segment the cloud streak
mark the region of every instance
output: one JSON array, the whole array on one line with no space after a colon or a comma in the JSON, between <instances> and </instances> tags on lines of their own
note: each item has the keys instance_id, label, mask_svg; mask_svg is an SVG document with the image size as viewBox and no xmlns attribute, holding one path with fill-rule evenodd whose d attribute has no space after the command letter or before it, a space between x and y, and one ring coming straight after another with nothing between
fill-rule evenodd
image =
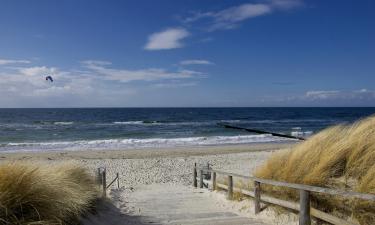
<instances>
[{"instance_id":1,"label":"cloud streak","mask_svg":"<svg viewBox=\"0 0 375 225\"><path fill-rule=\"evenodd\" d=\"M198 71L182 69L174 71L167 70L162 68L148 68L135 70L114 68L111 62L94 60L82 61L80 68L62 70L56 67L40 66L19 66L0 69L0 107L26 107L81 106L120 105L122 100L143 94L138 92L143 88L154 87L158 88L187 87L193 86L198 84L199 79L203 78L207 75ZM54 79L53 83L45 81L46 74L51 75Z\"/></svg>"},{"instance_id":2,"label":"cloud streak","mask_svg":"<svg viewBox=\"0 0 375 225\"><path fill-rule=\"evenodd\" d=\"M303 99L313 101L329 100L327 101L346 100L375 100L375 90L362 89L361 90L347 91L332 90L314 91L309 91L304 94Z\"/></svg>"},{"instance_id":3,"label":"cloud streak","mask_svg":"<svg viewBox=\"0 0 375 225\"><path fill-rule=\"evenodd\" d=\"M183 47L184 45L181 41L190 35L190 34L186 29L182 28L169 28L162 31L154 33L149 36L148 41L144 47L145 50L165 50L179 48Z\"/></svg>"},{"instance_id":4,"label":"cloud streak","mask_svg":"<svg viewBox=\"0 0 375 225\"><path fill-rule=\"evenodd\" d=\"M18 60L4 59L0 59L0 65L16 64L28 64L32 62L28 60Z\"/></svg>"},{"instance_id":5,"label":"cloud streak","mask_svg":"<svg viewBox=\"0 0 375 225\"><path fill-rule=\"evenodd\" d=\"M181 65L213 65L214 63L210 61L206 60L198 59L192 59L190 60L186 60L180 61L179 65L180 64Z\"/></svg>"},{"instance_id":6,"label":"cloud streak","mask_svg":"<svg viewBox=\"0 0 375 225\"><path fill-rule=\"evenodd\" d=\"M203 73L197 71L187 70L180 70L172 72L164 69L158 68L153 68L134 70L120 69L108 68L109 62L97 61L83 61L84 68L85 67L95 74L100 75L100 78L107 80L116 81L126 83L134 81L144 81L148 82L160 80L177 79L183 79L196 78L203 77Z\"/></svg>"},{"instance_id":7,"label":"cloud streak","mask_svg":"<svg viewBox=\"0 0 375 225\"><path fill-rule=\"evenodd\" d=\"M231 7L220 11L212 12L199 12L195 13L191 16L184 19L183 22L190 24L195 22L202 21L206 23L207 27L207 31L226 30L235 28L239 26L240 22L253 18L266 15L278 11L285 11L293 9L299 7L303 5L302 1L298 0L272 0L268 1L264 1L261 3L248 3L236 6Z\"/></svg>"}]
</instances>

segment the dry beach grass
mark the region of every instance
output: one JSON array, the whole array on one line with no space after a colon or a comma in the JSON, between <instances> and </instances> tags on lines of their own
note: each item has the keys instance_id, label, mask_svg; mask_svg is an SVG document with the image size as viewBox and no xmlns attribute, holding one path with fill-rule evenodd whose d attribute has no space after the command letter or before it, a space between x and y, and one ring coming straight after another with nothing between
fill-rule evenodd
<instances>
[{"instance_id":1,"label":"dry beach grass","mask_svg":"<svg viewBox=\"0 0 375 225\"><path fill-rule=\"evenodd\" d=\"M375 116L373 116L349 125L340 125L329 128L315 135L306 141L289 150L274 153L266 163L256 170L255 175L259 177L294 183L299 183L325 187L337 188L375 194ZM313 201L314 205L325 210L333 213L337 213L351 217L363 224L375 224L375 203L352 199L344 199L337 197L318 195L313 195ZM282 188L266 187L265 190L272 194L276 194L288 199L298 199L296 192Z\"/></svg>"},{"instance_id":2,"label":"dry beach grass","mask_svg":"<svg viewBox=\"0 0 375 225\"><path fill-rule=\"evenodd\" d=\"M61 163L52 165L46 164L22 162L8 162L0 164L0 224L74 224L82 214L92 206L97 196L96 187L93 178L81 167L71 163Z\"/></svg>"}]
</instances>

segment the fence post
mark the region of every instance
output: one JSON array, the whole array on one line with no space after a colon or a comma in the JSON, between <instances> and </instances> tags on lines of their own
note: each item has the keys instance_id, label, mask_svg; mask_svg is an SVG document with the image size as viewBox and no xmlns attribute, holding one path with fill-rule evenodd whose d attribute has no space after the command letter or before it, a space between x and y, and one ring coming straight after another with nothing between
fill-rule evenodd
<instances>
[{"instance_id":1,"label":"fence post","mask_svg":"<svg viewBox=\"0 0 375 225\"><path fill-rule=\"evenodd\" d=\"M106 180L106 168L104 168L102 172L102 184L103 190L102 197L103 197L105 198L107 193L106 192L107 187Z\"/></svg>"},{"instance_id":2,"label":"fence post","mask_svg":"<svg viewBox=\"0 0 375 225\"><path fill-rule=\"evenodd\" d=\"M212 189L213 191L216 190L216 172L212 172Z\"/></svg>"},{"instance_id":3,"label":"fence post","mask_svg":"<svg viewBox=\"0 0 375 225\"><path fill-rule=\"evenodd\" d=\"M194 163L193 174L193 186L196 187L197 187L197 172L196 163Z\"/></svg>"},{"instance_id":4,"label":"fence post","mask_svg":"<svg viewBox=\"0 0 375 225\"><path fill-rule=\"evenodd\" d=\"M300 202L299 221L299 225L311 225L310 206L310 194L308 191L304 190L300 190Z\"/></svg>"},{"instance_id":5,"label":"fence post","mask_svg":"<svg viewBox=\"0 0 375 225\"><path fill-rule=\"evenodd\" d=\"M232 176L228 176L228 194L227 199L232 200L233 198L233 178Z\"/></svg>"},{"instance_id":6,"label":"fence post","mask_svg":"<svg viewBox=\"0 0 375 225\"><path fill-rule=\"evenodd\" d=\"M255 214L258 214L261 210L260 200L261 196L261 191L260 182L256 181L254 181L254 193L255 199L254 197L255 203L255 209L254 207L255 211Z\"/></svg>"},{"instance_id":7,"label":"fence post","mask_svg":"<svg viewBox=\"0 0 375 225\"><path fill-rule=\"evenodd\" d=\"M117 178L117 182L118 190L120 188L119 177L119 173L116 174Z\"/></svg>"},{"instance_id":8,"label":"fence post","mask_svg":"<svg viewBox=\"0 0 375 225\"><path fill-rule=\"evenodd\" d=\"M102 182L101 169L99 168L97 168L96 181L98 185L98 187L100 187Z\"/></svg>"},{"instance_id":9,"label":"fence post","mask_svg":"<svg viewBox=\"0 0 375 225\"><path fill-rule=\"evenodd\" d=\"M203 180L203 170L200 170L200 188L203 188L204 185Z\"/></svg>"}]
</instances>

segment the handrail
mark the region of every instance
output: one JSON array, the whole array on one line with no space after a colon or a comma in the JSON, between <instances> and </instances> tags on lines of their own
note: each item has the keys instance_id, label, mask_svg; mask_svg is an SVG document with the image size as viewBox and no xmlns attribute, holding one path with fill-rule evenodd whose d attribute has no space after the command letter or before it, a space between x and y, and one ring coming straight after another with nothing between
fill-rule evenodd
<instances>
[{"instance_id":1,"label":"handrail","mask_svg":"<svg viewBox=\"0 0 375 225\"><path fill-rule=\"evenodd\" d=\"M113 180L106 188L107 190L117 179L117 186L119 190L119 173L116 173L116 176Z\"/></svg>"},{"instance_id":2,"label":"handrail","mask_svg":"<svg viewBox=\"0 0 375 225\"><path fill-rule=\"evenodd\" d=\"M334 195L338 195L346 197L353 197L365 200L375 201L375 195L373 194L362 193L350 191L346 191L315 186L301 184L278 181L267 179L260 178L232 173L227 172L218 170L210 169L200 169L206 172L215 172L219 174L231 176L259 182L259 183L271 185L276 186L286 187L295 189L302 190L319 193Z\"/></svg>"},{"instance_id":3,"label":"handrail","mask_svg":"<svg viewBox=\"0 0 375 225\"><path fill-rule=\"evenodd\" d=\"M278 181L267 179L260 178L238 174L225 172L223 171L211 169L207 170L208 169L202 169L203 171L208 172L215 172L219 174L236 177L238 177L249 180L256 181L263 184L267 184L275 186L286 187L295 189L308 191L326 194L334 195L338 195L346 197L352 197L359 198L365 200L375 201L375 195L373 194L369 194L351 191L345 191L334 189L314 186L303 184L299 184L286 182L282 181Z\"/></svg>"},{"instance_id":4,"label":"handrail","mask_svg":"<svg viewBox=\"0 0 375 225\"><path fill-rule=\"evenodd\" d=\"M350 191L345 191L334 189L301 184L278 181L237 174L213 169L211 168L198 168L195 163L193 173L194 178L193 183L194 187L198 187L198 180L200 184L200 188L203 188L205 184L211 183L213 191L218 187L227 190L227 198L231 200L233 197L233 191L238 191L238 188L234 187L233 182L233 177L254 181L254 188L253 192L245 190L241 190L241 193L254 198L254 210L255 214L261 212L261 202L266 202L294 210L299 211L299 225L311 225L311 216L323 221L338 225L355 225L355 223L344 220L319 210L310 206L310 192L322 193L323 194L337 195L345 197L356 198L364 200L375 201L375 195L373 194L362 193ZM264 184L282 187L291 188L298 190L300 198L299 203L291 202L267 196L261 195L261 184ZM216 178L217 174L225 175L228 176L228 185L217 183ZM203 175L210 173L211 175L211 182L204 180ZM200 171L200 176L198 179L198 171Z\"/></svg>"},{"instance_id":5,"label":"handrail","mask_svg":"<svg viewBox=\"0 0 375 225\"><path fill-rule=\"evenodd\" d=\"M107 178L106 167L100 167L98 168L97 169L97 180L96 178L97 183L101 186L102 192L102 197L105 198L106 198L107 194L107 190L117 179L117 186L118 190L120 188L119 179L119 173L116 173L116 177L111 181L109 185L107 185Z\"/></svg>"}]
</instances>

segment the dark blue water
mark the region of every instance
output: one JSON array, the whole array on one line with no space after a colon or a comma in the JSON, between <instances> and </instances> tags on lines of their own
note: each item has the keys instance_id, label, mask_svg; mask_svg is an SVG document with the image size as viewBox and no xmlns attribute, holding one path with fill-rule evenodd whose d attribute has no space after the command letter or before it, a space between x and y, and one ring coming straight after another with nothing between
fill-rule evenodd
<instances>
[{"instance_id":1,"label":"dark blue water","mask_svg":"<svg viewBox=\"0 0 375 225\"><path fill-rule=\"evenodd\" d=\"M85 149L115 149L204 145L243 144L247 143L285 141L285 139L276 138L268 135L258 135L236 130L226 129L216 124L220 122L246 127L290 134L308 136L331 125L343 123L348 123L375 113L375 108L94 108L90 109L0 109L0 151L37 150L68 149L72 150Z\"/></svg>"}]
</instances>

